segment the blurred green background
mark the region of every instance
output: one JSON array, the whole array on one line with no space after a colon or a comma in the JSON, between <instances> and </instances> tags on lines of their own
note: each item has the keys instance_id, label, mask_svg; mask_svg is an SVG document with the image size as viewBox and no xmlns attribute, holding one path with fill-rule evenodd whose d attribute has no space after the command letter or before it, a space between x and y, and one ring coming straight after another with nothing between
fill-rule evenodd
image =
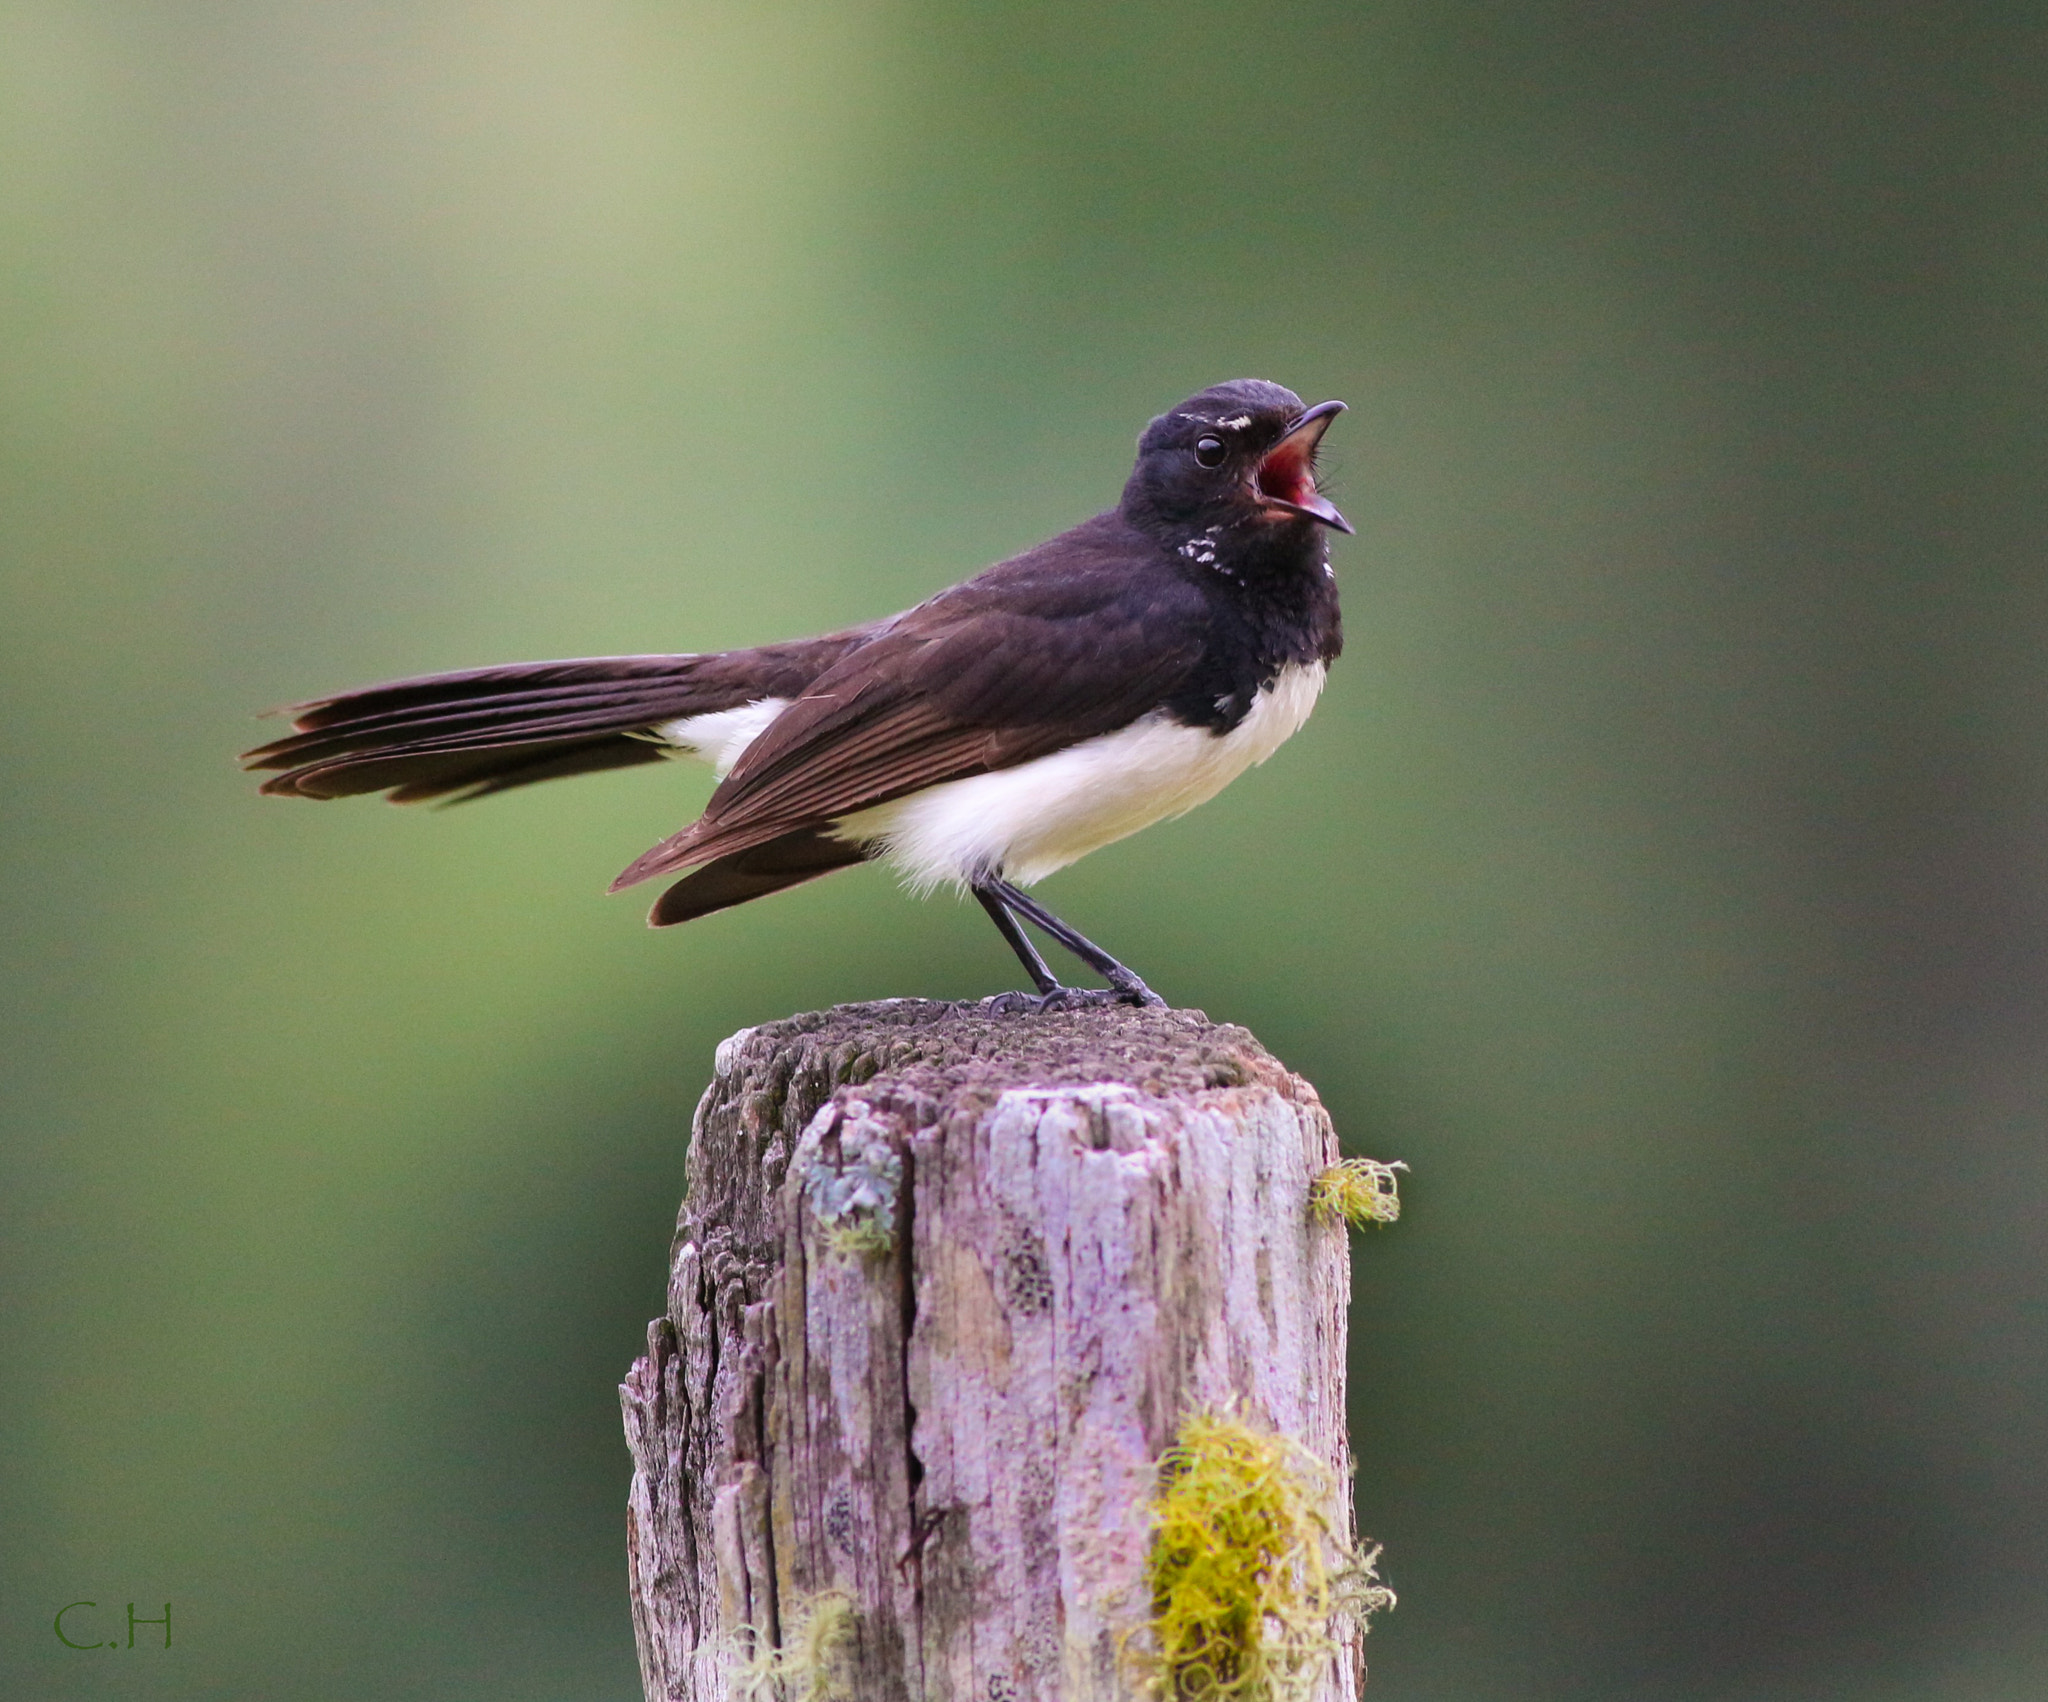
<instances>
[{"instance_id":1,"label":"blurred green background","mask_svg":"<svg viewBox=\"0 0 2048 1702\"><path fill-rule=\"evenodd\" d=\"M2038 8L1848 4L872 4L0 2L0 511L5 1142L0 1151L0 1692L9 1698L635 1698L621 1546L627 1468L614 1391L659 1306L689 1114L723 1034L837 999L995 991L1017 972L976 910L904 899L870 869L660 936L602 885L706 794L694 769L609 775L440 814L260 801L230 763L264 705L387 676L520 657L733 646L886 613L1109 503L1147 416L1210 381L1254 373L1353 407L1330 440L1350 647L1311 726L1218 802L1061 875L1046 896L1177 1000L1247 1024L1320 1086L1351 1149L1413 1164L1404 1223L1356 1245L1357 1504L1403 1600L1371 1638L1375 1695L1397 1699L2014 1698L2048 1695L2048 576L2043 576L2048 22ZM171 1651L66 1651L50 1616L73 1599L176 1615Z\"/></svg>"}]
</instances>

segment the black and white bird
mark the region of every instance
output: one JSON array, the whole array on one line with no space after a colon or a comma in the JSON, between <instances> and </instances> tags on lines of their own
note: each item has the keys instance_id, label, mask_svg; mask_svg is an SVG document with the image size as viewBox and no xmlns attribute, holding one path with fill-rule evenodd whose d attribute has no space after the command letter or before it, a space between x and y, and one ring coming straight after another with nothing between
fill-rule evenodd
<instances>
[{"instance_id":1,"label":"black and white bird","mask_svg":"<svg viewBox=\"0 0 2048 1702\"><path fill-rule=\"evenodd\" d=\"M651 925L674 925L872 858L887 862L920 894L947 884L974 893L1030 974L1037 996L1004 995L1012 1008L1117 1000L1162 1003L1136 974L1053 915L1023 890L1094 850L1206 801L1305 723L1342 641L1326 529L1352 530L1315 484L1315 454L1342 402L1308 406L1279 384L1240 379L1205 390L1149 423L1117 506L896 616L821 637L721 653L636 656L517 664L401 680L293 706L293 733L245 754L247 768L277 772L263 792L316 799L386 791L394 802L471 799L541 780L691 755L711 763L720 781L699 818L628 865L611 890L686 871L653 905ZM1108 981L1107 993L1063 988L1019 924L1035 925Z\"/></svg>"}]
</instances>

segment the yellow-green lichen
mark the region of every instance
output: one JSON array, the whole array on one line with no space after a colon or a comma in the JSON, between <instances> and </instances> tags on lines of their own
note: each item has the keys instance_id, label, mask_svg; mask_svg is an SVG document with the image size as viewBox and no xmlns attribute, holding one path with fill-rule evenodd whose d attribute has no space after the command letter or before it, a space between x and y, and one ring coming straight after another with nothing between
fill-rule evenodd
<instances>
[{"instance_id":1,"label":"yellow-green lichen","mask_svg":"<svg viewBox=\"0 0 2048 1702\"><path fill-rule=\"evenodd\" d=\"M1149 1695L1175 1702L1283 1702L1309 1693L1318 1670L1339 1649L1339 1635L1363 1635L1368 1615L1395 1602L1373 1570L1380 1549L1360 1551L1348 1546L1326 1512L1342 1488L1334 1473L1290 1439L1255 1429L1233 1416L1205 1411L1189 1416L1160 1465L1160 1487L1151 1507L1152 1545L1147 1566L1152 1636L1138 1660Z\"/></svg>"},{"instance_id":2,"label":"yellow-green lichen","mask_svg":"<svg viewBox=\"0 0 2048 1702\"><path fill-rule=\"evenodd\" d=\"M855 1257L880 1256L894 1252L896 1237L892 1226L883 1222L877 1215L864 1214L850 1215L832 1226L827 1233L828 1244L835 1251Z\"/></svg>"},{"instance_id":3,"label":"yellow-green lichen","mask_svg":"<svg viewBox=\"0 0 2048 1702\"><path fill-rule=\"evenodd\" d=\"M1340 1219L1359 1229L1371 1224L1388 1225L1399 1219L1400 1205L1396 1172L1407 1168L1401 1161L1390 1164L1364 1158L1342 1160L1321 1172L1310 1186L1308 1204L1311 1217L1320 1222L1333 1222Z\"/></svg>"},{"instance_id":4,"label":"yellow-green lichen","mask_svg":"<svg viewBox=\"0 0 2048 1702\"><path fill-rule=\"evenodd\" d=\"M732 1695L748 1702L849 1702L853 1695L849 1668L856 1635L856 1614L850 1597L834 1590L812 1598L784 1620L785 1640L778 1648L755 1637L752 1653L738 1664L732 1675ZM743 1628L743 1636L754 1637L751 1628Z\"/></svg>"}]
</instances>

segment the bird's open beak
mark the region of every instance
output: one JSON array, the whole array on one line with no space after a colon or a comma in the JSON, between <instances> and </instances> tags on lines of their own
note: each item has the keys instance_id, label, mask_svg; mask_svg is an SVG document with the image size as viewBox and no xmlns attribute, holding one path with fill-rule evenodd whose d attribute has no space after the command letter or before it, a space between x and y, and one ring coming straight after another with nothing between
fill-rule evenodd
<instances>
[{"instance_id":1,"label":"bird's open beak","mask_svg":"<svg viewBox=\"0 0 2048 1702\"><path fill-rule=\"evenodd\" d=\"M1355 530L1333 504L1316 491L1313 460L1324 430L1347 405L1333 399L1309 408L1297 417L1259 462L1252 477L1257 496L1264 506L1305 517L1348 534Z\"/></svg>"}]
</instances>

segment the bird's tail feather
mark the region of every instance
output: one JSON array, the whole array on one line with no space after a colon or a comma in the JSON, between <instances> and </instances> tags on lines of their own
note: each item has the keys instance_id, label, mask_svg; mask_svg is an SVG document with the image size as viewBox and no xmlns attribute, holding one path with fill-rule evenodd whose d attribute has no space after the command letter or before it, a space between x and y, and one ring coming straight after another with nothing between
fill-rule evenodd
<instances>
[{"instance_id":1,"label":"bird's tail feather","mask_svg":"<svg viewBox=\"0 0 2048 1702\"><path fill-rule=\"evenodd\" d=\"M670 926L758 898L865 860L863 847L838 841L821 832L805 830L715 860L665 889L648 916L650 926Z\"/></svg>"},{"instance_id":2,"label":"bird's tail feather","mask_svg":"<svg viewBox=\"0 0 2048 1702\"><path fill-rule=\"evenodd\" d=\"M738 707L763 697L797 695L826 666L867 635L857 631L806 641L724 653L617 657L518 664L406 679L291 706L293 732L244 754L243 765L253 771L279 771L260 788L271 795L330 798L389 790L392 802L460 801L551 778L659 761L667 751L643 735L665 721Z\"/></svg>"}]
</instances>

